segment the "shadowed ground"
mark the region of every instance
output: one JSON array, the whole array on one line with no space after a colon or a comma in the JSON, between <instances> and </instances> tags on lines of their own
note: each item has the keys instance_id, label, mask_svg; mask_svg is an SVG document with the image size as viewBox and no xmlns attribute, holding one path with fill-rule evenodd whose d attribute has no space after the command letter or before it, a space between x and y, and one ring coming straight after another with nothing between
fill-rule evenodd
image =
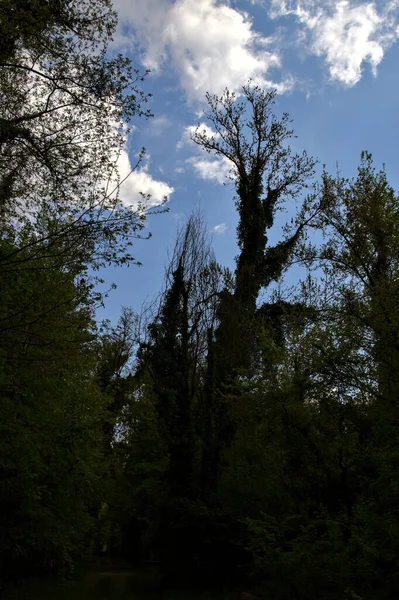
<instances>
[{"instance_id":1,"label":"shadowed ground","mask_svg":"<svg viewBox=\"0 0 399 600\"><path fill-rule=\"evenodd\" d=\"M205 592L200 593L187 590L169 591L161 590L159 586L159 576L155 570L130 570L125 566L103 565L79 574L74 581L69 581L64 583L50 582L34 582L28 588L11 591L4 600L232 600L236 595Z\"/></svg>"}]
</instances>

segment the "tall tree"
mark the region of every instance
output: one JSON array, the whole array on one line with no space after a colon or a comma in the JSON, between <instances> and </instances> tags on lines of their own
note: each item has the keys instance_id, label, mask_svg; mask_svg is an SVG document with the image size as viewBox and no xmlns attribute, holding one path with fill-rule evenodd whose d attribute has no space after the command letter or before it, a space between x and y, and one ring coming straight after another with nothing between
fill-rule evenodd
<instances>
[{"instance_id":1,"label":"tall tree","mask_svg":"<svg viewBox=\"0 0 399 600\"><path fill-rule=\"evenodd\" d=\"M317 354L318 369L310 376L309 383L313 389L313 405L320 416L315 423L318 441L326 435L327 414L334 416L333 426L334 436L331 446L335 455L333 463L325 445L319 449L320 459L324 464L326 486L321 499L325 510L324 527L330 529L332 522L339 536L340 550L336 550L339 561L329 565L328 570L342 569L337 579L362 597L378 598L389 597L397 584L397 569L394 558L397 551L396 532L398 527L396 462L398 457L397 412L398 379L397 346L398 248L397 237L399 206L397 194L389 184L385 171L375 171L370 153L363 152L356 178L349 179L324 173L320 188L319 211L312 225L324 235L312 236L299 255L322 275L321 284L322 296L317 306L318 324L313 346ZM343 568L347 560L350 567Z\"/></svg>"},{"instance_id":2,"label":"tall tree","mask_svg":"<svg viewBox=\"0 0 399 600\"><path fill-rule=\"evenodd\" d=\"M232 293L226 289L219 305L219 325L210 341L214 346L209 352L209 368L207 393L209 397L208 404L218 408L218 424L215 430L212 454L207 457L208 471L207 489L217 489L222 454L233 434L233 429L228 417L226 403L222 401L224 386L231 383L235 376L250 373L257 350L260 313L257 313L257 302L260 290L279 278L305 226L304 222L300 223L292 236L274 246L268 246L268 231L272 228L277 210L282 202L297 197L304 189L313 173L315 162L304 152L300 155L292 154L288 141L293 137L289 117L285 113L279 120L273 113L276 91L267 92L250 83L242 88L242 99L227 91L220 97L207 94L209 108L204 114L212 129L212 133L198 125L192 139L205 150L229 162L237 194L236 201L239 217L237 232L240 252L237 258L234 289Z\"/></svg>"},{"instance_id":3,"label":"tall tree","mask_svg":"<svg viewBox=\"0 0 399 600\"><path fill-rule=\"evenodd\" d=\"M0 411L1 447L0 472L0 495L3 508L0 526L0 572L16 572L29 565L36 569L66 565L81 552L108 482L100 475L109 471L109 457L104 456L104 446L110 446L116 414L125 401L126 389L115 381L125 359L126 348L118 348L111 336L104 341L101 368L98 359L94 310L101 298L91 273L106 263L120 264L132 260L130 245L143 228L145 207L127 206L120 199L118 165L132 118L151 114L142 108L148 97L140 88L146 74L135 70L127 57L111 55L109 45L118 20L109 0L83 1L0 0L0 269L2 284L0 292L0 384L2 400Z\"/></svg>"},{"instance_id":4,"label":"tall tree","mask_svg":"<svg viewBox=\"0 0 399 600\"><path fill-rule=\"evenodd\" d=\"M279 120L273 112L276 91L267 92L256 86L249 84L242 88L243 101L227 90L221 97L207 94L209 109L204 114L214 131L211 135L199 125L191 139L207 151L228 160L237 191L236 203L239 215L238 238L240 253L237 259L235 294L243 308L251 312L255 311L259 291L279 276L298 237L300 230L289 240L271 248L267 248L267 232L273 225L277 208L282 201L297 197L303 190L314 171L315 162L305 153L293 155L287 142L294 137L289 118L285 112Z\"/></svg>"},{"instance_id":5,"label":"tall tree","mask_svg":"<svg viewBox=\"0 0 399 600\"><path fill-rule=\"evenodd\" d=\"M165 291L161 294L158 313L150 325L148 339L141 347L137 378L141 383L138 391L139 402L150 401L157 419L158 431L164 453L163 472L158 471L158 484L150 473L151 488L159 494L152 500L153 512L151 522L152 549L162 558L165 575L169 578L184 577L190 578L197 567L195 558L201 536L198 509L201 463L209 444L213 441L211 433L215 416L202 391L206 370L208 334L215 329L217 319L217 308L226 273L216 264L203 218L199 213L194 213L178 233L176 243L166 273ZM129 440L133 448L143 443L132 435Z\"/></svg>"},{"instance_id":6,"label":"tall tree","mask_svg":"<svg viewBox=\"0 0 399 600\"><path fill-rule=\"evenodd\" d=\"M93 376L96 360L93 342L95 331L87 288L75 281L75 274L64 269L47 268L43 256L36 269L18 269L8 279L4 278L0 303L2 316L0 346L0 391L2 399L0 409L1 450L0 467L0 499L2 506L0 521L0 583L9 576L22 576L36 570L70 567L75 557L82 552L86 535L93 525L92 510L101 491L100 476L104 467L101 426L107 398L100 393Z\"/></svg>"},{"instance_id":7,"label":"tall tree","mask_svg":"<svg viewBox=\"0 0 399 600\"><path fill-rule=\"evenodd\" d=\"M179 233L166 275L166 289L161 298L159 314L149 328L149 341L143 347L143 366L150 369L154 381L153 390L157 399L157 411L166 435L169 439L170 455L170 485L177 486L175 493L186 495L192 485L192 473L194 454L194 418L205 418L199 395L201 382L206 366L206 356L209 331L215 327L217 308L225 274L216 263L205 230L205 224L200 214L194 214L188 220L186 225Z\"/></svg>"},{"instance_id":8,"label":"tall tree","mask_svg":"<svg viewBox=\"0 0 399 600\"><path fill-rule=\"evenodd\" d=\"M320 244L310 240L302 249L300 256L315 267L321 267L330 289L330 304L346 323L354 336L354 323L357 328L357 339L361 356L368 357L369 391L375 398L388 398L396 395L398 366L397 352L399 348L397 335L398 257L397 231L398 227L398 202L396 193L389 184L384 171L376 172L370 154L365 151L362 155L357 177L351 180L343 178L338 174L335 178L324 172L320 193L319 212L312 225L323 232L324 243ZM359 381L363 380L363 373L359 372Z\"/></svg>"},{"instance_id":9,"label":"tall tree","mask_svg":"<svg viewBox=\"0 0 399 600\"><path fill-rule=\"evenodd\" d=\"M12 229L18 241L16 226L35 228L36 239L30 241L38 252L43 246L40 240L56 254L72 259L91 261L92 265L128 260L131 238L142 229L144 212L123 204L119 196L118 158L123 151L131 119L136 115L150 116L141 106L149 99L139 86L146 74L133 69L130 59L121 55L110 57L108 47L118 21L110 0L58 2L15 1L1 0L0 98L0 213L2 231ZM0 267L21 259L18 243L12 254L1 256ZM35 254L29 253L30 260L34 260Z\"/></svg>"}]
</instances>

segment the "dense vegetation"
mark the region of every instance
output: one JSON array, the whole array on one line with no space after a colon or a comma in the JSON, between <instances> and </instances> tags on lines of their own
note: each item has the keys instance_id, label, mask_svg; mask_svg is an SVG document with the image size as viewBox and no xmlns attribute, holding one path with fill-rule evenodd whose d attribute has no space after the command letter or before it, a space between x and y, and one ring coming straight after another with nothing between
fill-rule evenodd
<instances>
[{"instance_id":1,"label":"dense vegetation","mask_svg":"<svg viewBox=\"0 0 399 600\"><path fill-rule=\"evenodd\" d=\"M288 144L293 135L288 116L274 117L274 94L248 84L238 99L228 91L221 97L208 96L208 121L216 135L198 128L192 139L205 150L230 161L239 221L237 232L239 252L234 273L217 264L201 215L193 214L178 235L160 301L147 321L126 307L117 325L95 323L96 306L102 301L94 274L100 266L134 262L129 246L142 230L146 209L122 205L115 165L133 117L150 118L141 86L145 79L124 56L110 57L106 50L117 22L109 0L79 1L0 0L0 585L33 574L68 574L82 558L105 555L135 565L151 560L159 564L165 585L217 586L242 585L272 599L379 600L396 598L399 584L399 197L365 151L356 176L350 180L324 172L319 182L314 181L315 162L305 154L293 155ZM272 247L267 240L278 210L288 207L297 216L285 226L280 242ZM302 277L294 287L285 287L284 276L295 265L300 265Z\"/></svg>"}]
</instances>

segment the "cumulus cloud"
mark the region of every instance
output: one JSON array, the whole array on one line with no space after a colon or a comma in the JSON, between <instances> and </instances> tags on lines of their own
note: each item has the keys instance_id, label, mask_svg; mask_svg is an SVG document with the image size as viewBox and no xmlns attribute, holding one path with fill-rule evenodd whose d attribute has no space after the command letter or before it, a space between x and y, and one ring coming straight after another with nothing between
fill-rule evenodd
<instances>
[{"instance_id":1,"label":"cumulus cloud","mask_svg":"<svg viewBox=\"0 0 399 600\"><path fill-rule=\"evenodd\" d=\"M354 86L361 78L364 63L369 63L373 74L376 75L378 66L383 58L385 51L398 39L399 31L397 23L398 1L380 2L378 8L374 2L354 2L347 0L336 1L332 0L294 0L290 2L282 0L271 0L269 8L269 16L275 19L290 15L295 16L300 26L300 41L309 48L310 52L323 58L327 66L331 80L339 82L347 86Z\"/></svg>"},{"instance_id":2,"label":"cumulus cloud","mask_svg":"<svg viewBox=\"0 0 399 600\"><path fill-rule=\"evenodd\" d=\"M165 182L154 179L149 172L149 164L147 163L131 172L131 164L127 150L123 150L119 156L117 165L121 184L119 192L122 203L126 206L137 207L139 203L143 201L143 194L150 197L146 201L147 208L158 206L173 193L174 189Z\"/></svg>"},{"instance_id":3,"label":"cumulus cloud","mask_svg":"<svg viewBox=\"0 0 399 600\"><path fill-rule=\"evenodd\" d=\"M120 21L126 28L126 22L130 23L133 29L135 39L142 47L144 64L153 70L160 70L171 64L178 74L181 86L190 100L203 100L206 92L221 93L226 87L235 92L250 78L260 85L271 86L275 85L268 74L273 68L282 66L274 38L262 36L254 29L252 20L247 13L231 6L228 1L210 0L177 0L173 2L166 0L117 0L115 4L120 16ZM282 92L292 87L292 79L288 79L279 84Z\"/></svg>"},{"instance_id":4,"label":"cumulus cloud","mask_svg":"<svg viewBox=\"0 0 399 600\"><path fill-rule=\"evenodd\" d=\"M224 184L231 174L232 169L232 165L229 160L225 157L204 158L204 152L192 141L191 136L197 131L197 124L185 127L181 138L177 145L177 149L179 150L186 146L190 146L198 149L196 155L190 157L185 160L186 164L190 165L198 178L220 184ZM198 124L199 132L204 132L206 136L218 138L221 135L205 123Z\"/></svg>"},{"instance_id":5,"label":"cumulus cloud","mask_svg":"<svg viewBox=\"0 0 399 600\"><path fill-rule=\"evenodd\" d=\"M230 174L232 166L230 162L225 157L210 159L205 159L200 156L194 156L187 159L186 162L194 169L196 176L203 180L212 181L219 184L225 183Z\"/></svg>"},{"instance_id":6,"label":"cumulus cloud","mask_svg":"<svg viewBox=\"0 0 399 600\"><path fill-rule=\"evenodd\" d=\"M222 223L217 225L216 225L212 228L212 232L218 234L218 235L222 235L226 232L227 228L227 227L226 223Z\"/></svg>"},{"instance_id":7,"label":"cumulus cloud","mask_svg":"<svg viewBox=\"0 0 399 600\"><path fill-rule=\"evenodd\" d=\"M220 137L220 134L214 131L211 127L204 123L200 123L199 125L192 125L185 127L181 138L177 144L175 149L179 150L187 145L194 144L192 140L192 136L197 130L197 126L200 133L204 133L208 137L213 137L217 138Z\"/></svg>"}]
</instances>

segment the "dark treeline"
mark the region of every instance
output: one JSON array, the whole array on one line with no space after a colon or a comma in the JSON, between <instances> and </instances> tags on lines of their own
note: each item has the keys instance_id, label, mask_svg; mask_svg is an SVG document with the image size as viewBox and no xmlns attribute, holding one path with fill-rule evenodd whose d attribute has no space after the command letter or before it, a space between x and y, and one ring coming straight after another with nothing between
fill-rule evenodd
<instances>
[{"instance_id":1,"label":"dark treeline","mask_svg":"<svg viewBox=\"0 0 399 600\"><path fill-rule=\"evenodd\" d=\"M150 118L142 85L147 74L134 70L127 58L106 53L117 21L109 0L83 1L0 0L0 588L17 579L54 574L68 576L82 559L112 558L137 567L149 561L158 565L164 586L248 589L273 600L393 600L399 589L399 197L365 151L354 179L323 173L320 182L314 179L315 161L306 154L293 154L288 144L293 135L288 115L274 116L275 93L247 84L238 98L228 91L219 97L209 95L206 117L215 135L199 126L192 140L205 150L230 162L238 217L238 253L234 273L217 264L202 216L195 212L178 234L160 298L149 318L125 308L117 325L95 323L96 308L102 301L95 272L103 266L135 262L129 248L143 230L145 207L126 207L120 199L116 163L133 117ZM272 246L267 238L280 208L296 214L284 228L279 242ZM303 279L288 288L286 273L299 264Z\"/></svg>"}]
</instances>

